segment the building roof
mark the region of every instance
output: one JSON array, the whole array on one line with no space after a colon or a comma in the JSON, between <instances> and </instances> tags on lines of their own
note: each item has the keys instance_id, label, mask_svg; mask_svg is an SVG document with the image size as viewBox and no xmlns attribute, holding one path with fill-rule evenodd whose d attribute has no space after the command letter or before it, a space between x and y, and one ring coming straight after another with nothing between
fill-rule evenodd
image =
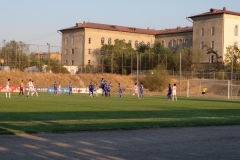
<instances>
[{"instance_id":1,"label":"building roof","mask_svg":"<svg viewBox=\"0 0 240 160\"><path fill-rule=\"evenodd\" d=\"M180 33L193 32L193 27L191 26L192 27L187 26L185 27L181 27L173 28L169 29L171 28L163 30L158 30L156 31L156 35L160 35L171 34Z\"/></svg>"},{"instance_id":2,"label":"building roof","mask_svg":"<svg viewBox=\"0 0 240 160\"><path fill-rule=\"evenodd\" d=\"M88 28L99 29L106 30L117 31L124 32L135 33L144 34L155 35L156 31L157 30L147 28L147 29L136 28L134 27L129 27L113 25L103 24L87 22L84 21L83 23L76 23L76 26L74 26L69 28L58 30L62 32L63 31L78 29L84 28Z\"/></svg>"},{"instance_id":3,"label":"building roof","mask_svg":"<svg viewBox=\"0 0 240 160\"><path fill-rule=\"evenodd\" d=\"M233 15L240 16L240 13L238 12L228 11L225 6L222 10L220 9L215 9L211 8L210 11L205 13L199 14L193 16L187 17L189 18L193 18L207 16L213 15L224 14L228 14Z\"/></svg>"},{"instance_id":4,"label":"building roof","mask_svg":"<svg viewBox=\"0 0 240 160\"><path fill-rule=\"evenodd\" d=\"M72 27L59 30L60 31L62 32L65 31L77 29L89 28L96 29L109 30L114 31L127 32L131 33L146 34L151 35L168 34L179 33L188 32L192 32L193 30L193 28L191 27L179 27L171 29L160 30L150 29L149 28L145 29L132 27L121 26L113 25L103 24L87 22L82 22L84 23L76 23L76 25Z\"/></svg>"}]
</instances>

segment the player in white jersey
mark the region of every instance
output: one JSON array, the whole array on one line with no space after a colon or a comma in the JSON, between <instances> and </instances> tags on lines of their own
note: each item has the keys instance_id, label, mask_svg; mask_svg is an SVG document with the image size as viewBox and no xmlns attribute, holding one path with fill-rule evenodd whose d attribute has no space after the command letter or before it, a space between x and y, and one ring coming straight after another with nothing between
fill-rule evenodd
<instances>
[{"instance_id":1,"label":"player in white jersey","mask_svg":"<svg viewBox=\"0 0 240 160\"><path fill-rule=\"evenodd\" d=\"M134 93L132 95L133 97L136 93L137 94L139 99L140 99L139 96L139 92L138 91L139 89L136 82L134 88L133 86Z\"/></svg>"},{"instance_id":2,"label":"player in white jersey","mask_svg":"<svg viewBox=\"0 0 240 160\"><path fill-rule=\"evenodd\" d=\"M172 88L172 100L173 102L175 97L176 100L177 102L177 95L176 97L177 91L177 87L175 83L174 86Z\"/></svg>"},{"instance_id":3,"label":"player in white jersey","mask_svg":"<svg viewBox=\"0 0 240 160\"><path fill-rule=\"evenodd\" d=\"M8 81L6 83L6 89L5 87L6 91L6 98L11 98L10 89L10 79L8 79Z\"/></svg>"},{"instance_id":4,"label":"player in white jersey","mask_svg":"<svg viewBox=\"0 0 240 160\"><path fill-rule=\"evenodd\" d=\"M60 95L61 93L61 83L59 82L58 86L58 90L57 94Z\"/></svg>"},{"instance_id":5,"label":"player in white jersey","mask_svg":"<svg viewBox=\"0 0 240 160\"><path fill-rule=\"evenodd\" d=\"M28 97L30 92L33 93L33 87L34 89L33 84L31 78L28 83L28 92L27 97Z\"/></svg>"},{"instance_id":6,"label":"player in white jersey","mask_svg":"<svg viewBox=\"0 0 240 160\"><path fill-rule=\"evenodd\" d=\"M32 92L31 96L35 95L34 94L35 92L38 98L38 96L37 89L36 89L34 84L32 80L32 84L33 88L32 86Z\"/></svg>"}]
</instances>

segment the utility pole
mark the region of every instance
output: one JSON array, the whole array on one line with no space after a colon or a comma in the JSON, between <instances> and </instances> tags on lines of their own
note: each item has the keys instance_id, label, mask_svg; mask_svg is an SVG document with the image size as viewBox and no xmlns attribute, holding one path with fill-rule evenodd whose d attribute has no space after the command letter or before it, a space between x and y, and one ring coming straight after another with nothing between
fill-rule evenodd
<instances>
[{"instance_id":1,"label":"utility pole","mask_svg":"<svg viewBox=\"0 0 240 160\"><path fill-rule=\"evenodd\" d=\"M179 80L179 95L181 95L181 51L180 53L180 67Z\"/></svg>"},{"instance_id":2,"label":"utility pole","mask_svg":"<svg viewBox=\"0 0 240 160\"><path fill-rule=\"evenodd\" d=\"M50 45L51 44L47 43L48 47L48 62L49 74L50 72Z\"/></svg>"},{"instance_id":3,"label":"utility pole","mask_svg":"<svg viewBox=\"0 0 240 160\"><path fill-rule=\"evenodd\" d=\"M233 63L234 57L233 59L234 53L234 47L232 51L231 62L232 60L231 67L231 99L232 97L232 87L233 89L232 85L233 86L232 80L233 82Z\"/></svg>"}]
</instances>

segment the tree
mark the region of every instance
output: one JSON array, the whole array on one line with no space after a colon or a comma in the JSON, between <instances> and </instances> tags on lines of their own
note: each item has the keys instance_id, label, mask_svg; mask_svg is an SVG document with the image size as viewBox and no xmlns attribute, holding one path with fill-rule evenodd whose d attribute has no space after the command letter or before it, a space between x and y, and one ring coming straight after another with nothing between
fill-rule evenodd
<instances>
[{"instance_id":1,"label":"tree","mask_svg":"<svg viewBox=\"0 0 240 160\"><path fill-rule=\"evenodd\" d=\"M227 69L229 72L231 69L232 63L233 61L233 71L240 71L240 51L238 47L236 46L230 46L226 47L226 49L227 50L225 54L225 58L224 62L226 63Z\"/></svg>"},{"instance_id":2,"label":"tree","mask_svg":"<svg viewBox=\"0 0 240 160\"><path fill-rule=\"evenodd\" d=\"M201 70L202 68L202 64L198 62L202 62L203 58L203 51L198 49L194 49L191 47L189 48L183 48L177 51L176 56L175 54L174 60L176 64L176 69L179 70L180 62L180 52L181 54L181 69L182 71L186 71Z\"/></svg>"}]
</instances>

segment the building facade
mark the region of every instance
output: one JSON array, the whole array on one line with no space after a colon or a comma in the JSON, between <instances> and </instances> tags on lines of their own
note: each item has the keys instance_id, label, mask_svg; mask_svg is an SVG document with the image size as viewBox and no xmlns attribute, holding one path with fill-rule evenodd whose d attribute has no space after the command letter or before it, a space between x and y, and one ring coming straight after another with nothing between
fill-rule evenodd
<instances>
[{"instance_id":1,"label":"building facade","mask_svg":"<svg viewBox=\"0 0 240 160\"><path fill-rule=\"evenodd\" d=\"M131 43L133 48L136 48L139 43L145 43L151 47L156 40L160 41L164 47L171 49L172 51L176 51L182 47L192 47L198 49L206 50L210 48L216 52L220 58L218 62L223 62L226 51L226 47L230 45L234 45L238 46L239 39L239 33L238 28L240 24L240 13L229 11L228 12L225 7L219 10L215 9L210 9L209 12L204 13L188 17L187 18L192 20L192 26L182 27L178 27L171 29L157 30L146 28L148 29L101 24L85 22L76 24L75 26L68 28L59 30L62 34L62 64L69 66L75 66L94 65L98 63L97 58L100 54L100 49L103 44L114 44L114 40L117 39L122 40L128 43ZM202 63L216 62L216 54L205 54Z\"/></svg>"}]
</instances>

